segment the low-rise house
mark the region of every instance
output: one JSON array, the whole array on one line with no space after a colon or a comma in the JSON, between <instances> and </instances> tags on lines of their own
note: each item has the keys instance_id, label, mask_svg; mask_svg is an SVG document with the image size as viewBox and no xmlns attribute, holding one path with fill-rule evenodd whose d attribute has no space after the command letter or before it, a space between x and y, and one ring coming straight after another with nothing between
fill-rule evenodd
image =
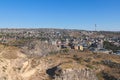
<instances>
[{"instance_id":1,"label":"low-rise house","mask_svg":"<svg viewBox=\"0 0 120 80\"><path fill-rule=\"evenodd\" d=\"M76 50L78 50L83 51L84 49L83 45L78 45L80 44L74 46L75 51Z\"/></svg>"},{"instance_id":2,"label":"low-rise house","mask_svg":"<svg viewBox=\"0 0 120 80\"><path fill-rule=\"evenodd\" d=\"M120 46L120 43L118 42L116 42L112 43L118 47Z\"/></svg>"}]
</instances>

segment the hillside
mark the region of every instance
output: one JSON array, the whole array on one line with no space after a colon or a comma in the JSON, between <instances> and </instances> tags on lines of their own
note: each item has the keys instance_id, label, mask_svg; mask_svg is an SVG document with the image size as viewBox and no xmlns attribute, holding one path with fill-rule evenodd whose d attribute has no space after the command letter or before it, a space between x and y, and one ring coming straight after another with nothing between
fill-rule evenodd
<instances>
[{"instance_id":1,"label":"hillside","mask_svg":"<svg viewBox=\"0 0 120 80\"><path fill-rule=\"evenodd\" d=\"M119 80L120 78L120 56L113 55L107 54L101 54L103 53L97 54L89 52L83 52L71 50L70 51L66 53L64 52L60 52L41 57L37 56L31 57L28 56L28 54L24 54L22 48L20 48L13 46L8 46L1 44L0 45L0 80Z\"/></svg>"}]
</instances>

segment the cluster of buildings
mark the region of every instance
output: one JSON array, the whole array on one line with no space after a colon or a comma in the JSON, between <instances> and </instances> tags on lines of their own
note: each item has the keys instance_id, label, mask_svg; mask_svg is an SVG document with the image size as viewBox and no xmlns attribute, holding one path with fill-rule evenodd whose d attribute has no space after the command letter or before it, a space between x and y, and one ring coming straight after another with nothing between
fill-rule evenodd
<instances>
[{"instance_id":1,"label":"cluster of buildings","mask_svg":"<svg viewBox=\"0 0 120 80\"><path fill-rule=\"evenodd\" d=\"M0 29L0 42L3 43L9 43L10 41L14 41L22 39L27 39L27 40L31 39L35 39L43 41L46 43L57 46L57 47L61 49L66 49L64 48L79 50L81 51L88 50L96 52L102 51L104 52L107 50L105 49L104 48L104 41L107 41L119 47L120 45L120 37L112 36L114 37L109 37L105 35L101 34L97 34L100 32L88 31L75 30L63 29Z\"/></svg>"},{"instance_id":2,"label":"cluster of buildings","mask_svg":"<svg viewBox=\"0 0 120 80\"><path fill-rule=\"evenodd\" d=\"M92 48L96 48L100 49L103 48L103 39L99 39L87 38L87 37L83 39L69 39L61 40L55 39L57 40L52 40L52 45L55 45L60 48L63 49L65 48L78 50L83 51L88 49L92 47ZM47 42L48 42L48 41L47 40Z\"/></svg>"}]
</instances>

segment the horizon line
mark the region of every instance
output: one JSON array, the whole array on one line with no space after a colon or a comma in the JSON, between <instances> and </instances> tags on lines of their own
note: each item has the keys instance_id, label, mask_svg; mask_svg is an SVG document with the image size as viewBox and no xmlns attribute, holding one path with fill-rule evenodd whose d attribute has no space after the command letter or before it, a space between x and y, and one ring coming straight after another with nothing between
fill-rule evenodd
<instances>
[{"instance_id":1,"label":"horizon line","mask_svg":"<svg viewBox=\"0 0 120 80\"><path fill-rule=\"evenodd\" d=\"M96 30L91 30L81 29L69 28L51 28L53 27L49 28L51 27L47 28L48 27L44 28L40 28L36 27L37 28L33 27L35 28L28 27L30 28L26 27L23 27L19 28L21 27L17 28L19 27L14 28L10 27L11 28L0 28L1 29L19 29L17 30L22 29L54 29L67 30L74 30L87 31L99 32L103 31L108 32L120 32L120 31L114 30L98 30L94 31Z\"/></svg>"}]
</instances>

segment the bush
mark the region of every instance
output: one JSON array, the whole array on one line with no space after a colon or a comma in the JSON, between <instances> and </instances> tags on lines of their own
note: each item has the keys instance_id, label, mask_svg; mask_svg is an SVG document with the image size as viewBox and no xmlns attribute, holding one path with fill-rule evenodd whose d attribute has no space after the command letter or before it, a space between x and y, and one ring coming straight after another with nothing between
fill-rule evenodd
<instances>
[{"instance_id":1,"label":"bush","mask_svg":"<svg viewBox=\"0 0 120 80\"><path fill-rule=\"evenodd\" d=\"M98 79L99 80L103 80L103 76L102 72L98 72L100 73L96 73L98 74L96 75Z\"/></svg>"},{"instance_id":2,"label":"bush","mask_svg":"<svg viewBox=\"0 0 120 80\"><path fill-rule=\"evenodd\" d=\"M83 61L87 62L91 62L92 58L88 58Z\"/></svg>"},{"instance_id":3,"label":"bush","mask_svg":"<svg viewBox=\"0 0 120 80\"><path fill-rule=\"evenodd\" d=\"M86 65L86 66L91 69L95 69L93 68L95 67L89 64Z\"/></svg>"},{"instance_id":4,"label":"bush","mask_svg":"<svg viewBox=\"0 0 120 80\"><path fill-rule=\"evenodd\" d=\"M104 41L103 45L104 47L105 48L109 50L112 50L114 52L118 50L120 50L120 47L118 47L115 45L107 41Z\"/></svg>"},{"instance_id":5,"label":"bush","mask_svg":"<svg viewBox=\"0 0 120 80\"><path fill-rule=\"evenodd\" d=\"M49 52L50 55L54 55L58 53L58 51L53 51Z\"/></svg>"},{"instance_id":6,"label":"bush","mask_svg":"<svg viewBox=\"0 0 120 80\"><path fill-rule=\"evenodd\" d=\"M77 63L80 63L81 64L83 60L83 58L81 57L77 57L79 56L75 55L74 54L73 59L77 61Z\"/></svg>"},{"instance_id":7,"label":"bush","mask_svg":"<svg viewBox=\"0 0 120 80\"><path fill-rule=\"evenodd\" d=\"M70 50L66 48L62 50L64 51L62 52L68 53L69 51Z\"/></svg>"}]
</instances>

